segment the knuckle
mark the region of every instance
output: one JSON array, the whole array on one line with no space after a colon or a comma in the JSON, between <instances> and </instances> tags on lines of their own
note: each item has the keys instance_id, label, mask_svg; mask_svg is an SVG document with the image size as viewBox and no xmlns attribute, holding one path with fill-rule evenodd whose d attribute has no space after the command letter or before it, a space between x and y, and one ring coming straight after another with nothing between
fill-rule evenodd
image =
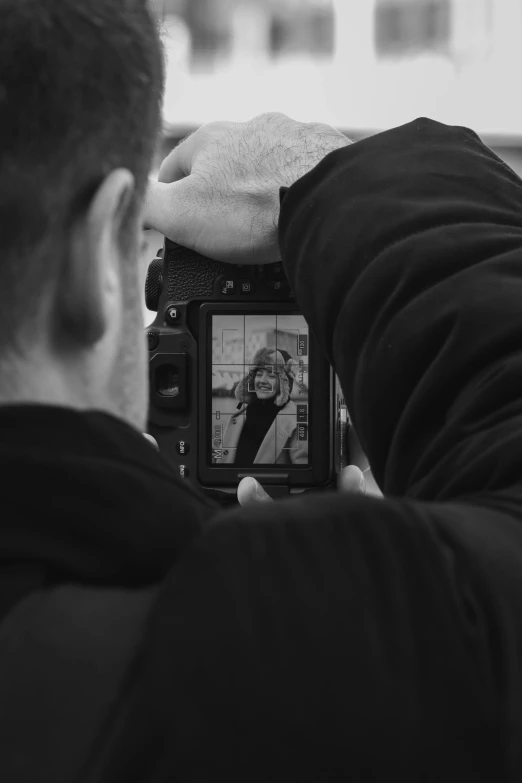
<instances>
[{"instance_id":1,"label":"knuckle","mask_svg":"<svg viewBox=\"0 0 522 783\"><path fill-rule=\"evenodd\" d=\"M330 132L331 130L330 126L324 123L320 122L309 122L311 123L307 123L307 128L308 127L313 130L315 130L319 132Z\"/></svg>"},{"instance_id":2,"label":"knuckle","mask_svg":"<svg viewBox=\"0 0 522 783\"><path fill-rule=\"evenodd\" d=\"M319 122L311 122L313 123L308 123L307 127L314 131L318 134L322 136L330 136L338 133L333 127L325 123Z\"/></svg>"},{"instance_id":3,"label":"knuckle","mask_svg":"<svg viewBox=\"0 0 522 783\"><path fill-rule=\"evenodd\" d=\"M254 121L261 120L267 122L288 121L289 117L283 113L277 112L264 112L254 117Z\"/></svg>"},{"instance_id":4,"label":"knuckle","mask_svg":"<svg viewBox=\"0 0 522 783\"><path fill-rule=\"evenodd\" d=\"M218 134L224 131L227 131L231 129L234 123L228 121L224 121L218 120L216 121L212 121L204 124L199 128L197 132L201 136L204 134L208 134L212 135L217 133Z\"/></svg>"},{"instance_id":5,"label":"knuckle","mask_svg":"<svg viewBox=\"0 0 522 783\"><path fill-rule=\"evenodd\" d=\"M167 159L167 162L170 158L174 159L180 155L185 154L187 150L189 150L194 147L198 145L199 138L198 134L200 129L195 130L190 132L183 137L175 146Z\"/></svg>"}]
</instances>

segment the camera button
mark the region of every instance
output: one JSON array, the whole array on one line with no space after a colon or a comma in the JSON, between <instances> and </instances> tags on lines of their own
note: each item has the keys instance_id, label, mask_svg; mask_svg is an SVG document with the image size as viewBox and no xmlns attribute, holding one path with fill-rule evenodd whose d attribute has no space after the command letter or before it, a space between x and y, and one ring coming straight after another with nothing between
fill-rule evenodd
<instances>
[{"instance_id":1,"label":"camera button","mask_svg":"<svg viewBox=\"0 0 522 783\"><path fill-rule=\"evenodd\" d=\"M255 286L252 280L241 280L240 283L240 293L243 295L249 295L255 292Z\"/></svg>"},{"instance_id":2,"label":"camera button","mask_svg":"<svg viewBox=\"0 0 522 783\"><path fill-rule=\"evenodd\" d=\"M152 352L158 347L159 343L159 336L156 332L150 331L148 333L147 331L148 350Z\"/></svg>"},{"instance_id":3,"label":"camera button","mask_svg":"<svg viewBox=\"0 0 522 783\"><path fill-rule=\"evenodd\" d=\"M165 312L165 321L169 324L174 324L179 322L181 318L181 312L179 307L173 306L169 306Z\"/></svg>"},{"instance_id":4,"label":"camera button","mask_svg":"<svg viewBox=\"0 0 522 783\"><path fill-rule=\"evenodd\" d=\"M178 454L183 455L187 454L189 452L190 448L189 444L185 441L182 440L177 443L175 448Z\"/></svg>"},{"instance_id":5,"label":"camera button","mask_svg":"<svg viewBox=\"0 0 522 783\"><path fill-rule=\"evenodd\" d=\"M290 291L289 283L285 280L266 280L266 286L272 290L277 291L288 294Z\"/></svg>"},{"instance_id":6,"label":"camera button","mask_svg":"<svg viewBox=\"0 0 522 783\"><path fill-rule=\"evenodd\" d=\"M285 276L284 269L282 263L278 262L276 263L267 265L267 277L271 280L276 281L280 281L285 280Z\"/></svg>"},{"instance_id":7,"label":"camera button","mask_svg":"<svg viewBox=\"0 0 522 783\"><path fill-rule=\"evenodd\" d=\"M187 465L179 465L179 473L181 478L188 478L190 474L190 471Z\"/></svg>"},{"instance_id":8,"label":"camera button","mask_svg":"<svg viewBox=\"0 0 522 783\"><path fill-rule=\"evenodd\" d=\"M226 296L233 295L237 294L237 285L235 280L231 279L224 279L220 285L220 290L221 294Z\"/></svg>"}]
</instances>

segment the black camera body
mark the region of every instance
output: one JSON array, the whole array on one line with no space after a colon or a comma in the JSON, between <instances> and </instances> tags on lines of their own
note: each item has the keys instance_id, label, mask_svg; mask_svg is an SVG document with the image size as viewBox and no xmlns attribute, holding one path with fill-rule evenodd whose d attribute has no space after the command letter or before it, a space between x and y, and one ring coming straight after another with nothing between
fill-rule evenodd
<instances>
[{"instance_id":1,"label":"black camera body","mask_svg":"<svg viewBox=\"0 0 522 783\"><path fill-rule=\"evenodd\" d=\"M150 392L149 433L155 437L163 454L180 477L225 502L235 500L237 485L244 476L255 476L273 497L330 487L347 461L348 418L339 384L298 309L281 264L241 266L213 261L167 240L150 266L146 286L146 304L158 314L147 330L150 362Z\"/></svg>"}]
</instances>

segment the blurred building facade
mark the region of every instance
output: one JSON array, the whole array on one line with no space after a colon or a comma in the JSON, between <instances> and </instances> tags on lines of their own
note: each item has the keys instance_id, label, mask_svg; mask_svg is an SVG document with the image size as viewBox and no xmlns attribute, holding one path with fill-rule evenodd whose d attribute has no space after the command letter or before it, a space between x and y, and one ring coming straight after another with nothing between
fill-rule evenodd
<instances>
[{"instance_id":1,"label":"blurred building facade","mask_svg":"<svg viewBox=\"0 0 522 783\"><path fill-rule=\"evenodd\" d=\"M334 10L331 0L151 0L152 6L159 19L163 20L174 15L183 19L189 29L192 43L191 54L191 65L197 69L203 66L212 66L226 59L239 50L250 55L273 58L299 52L307 53L313 56L329 56L333 53L334 30Z\"/></svg>"},{"instance_id":2,"label":"blurred building facade","mask_svg":"<svg viewBox=\"0 0 522 783\"><path fill-rule=\"evenodd\" d=\"M167 124L192 127L212 119L243 120L267 110L283 111L300 119L325 121L347 130L374 131L426 115L447 123L468 125L483 133L522 136L522 113L510 85L522 68L522 0L150 0L164 25L169 67L165 112Z\"/></svg>"},{"instance_id":3,"label":"blurred building facade","mask_svg":"<svg viewBox=\"0 0 522 783\"><path fill-rule=\"evenodd\" d=\"M196 69L202 64L210 67L230 57L238 50L270 59L301 54L314 58L341 58L360 57L364 59L411 58L427 52L436 53L455 61L469 61L494 55L520 62L522 35L522 0L149 0L160 21L176 15L187 25L191 42L190 61Z\"/></svg>"},{"instance_id":4,"label":"blurred building facade","mask_svg":"<svg viewBox=\"0 0 522 783\"><path fill-rule=\"evenodd\" d=\"M498 58L516 64L522 61L522 0L333 0L336 20L336 55L343 57L358 54L377 60L392 58L403 59L414 59L423 54L432 53L461 64Z\"/></svg>"}]
</instances>

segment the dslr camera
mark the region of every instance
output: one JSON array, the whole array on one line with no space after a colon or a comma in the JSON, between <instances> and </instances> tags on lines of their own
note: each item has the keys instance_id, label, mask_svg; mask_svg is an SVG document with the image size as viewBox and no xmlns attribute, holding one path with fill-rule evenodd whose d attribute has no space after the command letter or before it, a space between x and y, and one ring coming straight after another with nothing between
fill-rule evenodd
<instances>
[{"instance_id":1,"label":"dslr camera","mask_svg":"<svg viewBox=\"0 0 522 783\"><path fill-rule=\"evenodd\" d=\"M157 440L161 452L177 475L224 503L235 502L238 482L245 476L254 476L272 497L325 489L335 484L337 475L347 462L349 420L340 386L297 306L281 263L250 266L216 262L167 240L149 267L145 289L147 307L158 314L147 330L150 365L150 406L148 432Z\"/></svg>"}]
</instances>

